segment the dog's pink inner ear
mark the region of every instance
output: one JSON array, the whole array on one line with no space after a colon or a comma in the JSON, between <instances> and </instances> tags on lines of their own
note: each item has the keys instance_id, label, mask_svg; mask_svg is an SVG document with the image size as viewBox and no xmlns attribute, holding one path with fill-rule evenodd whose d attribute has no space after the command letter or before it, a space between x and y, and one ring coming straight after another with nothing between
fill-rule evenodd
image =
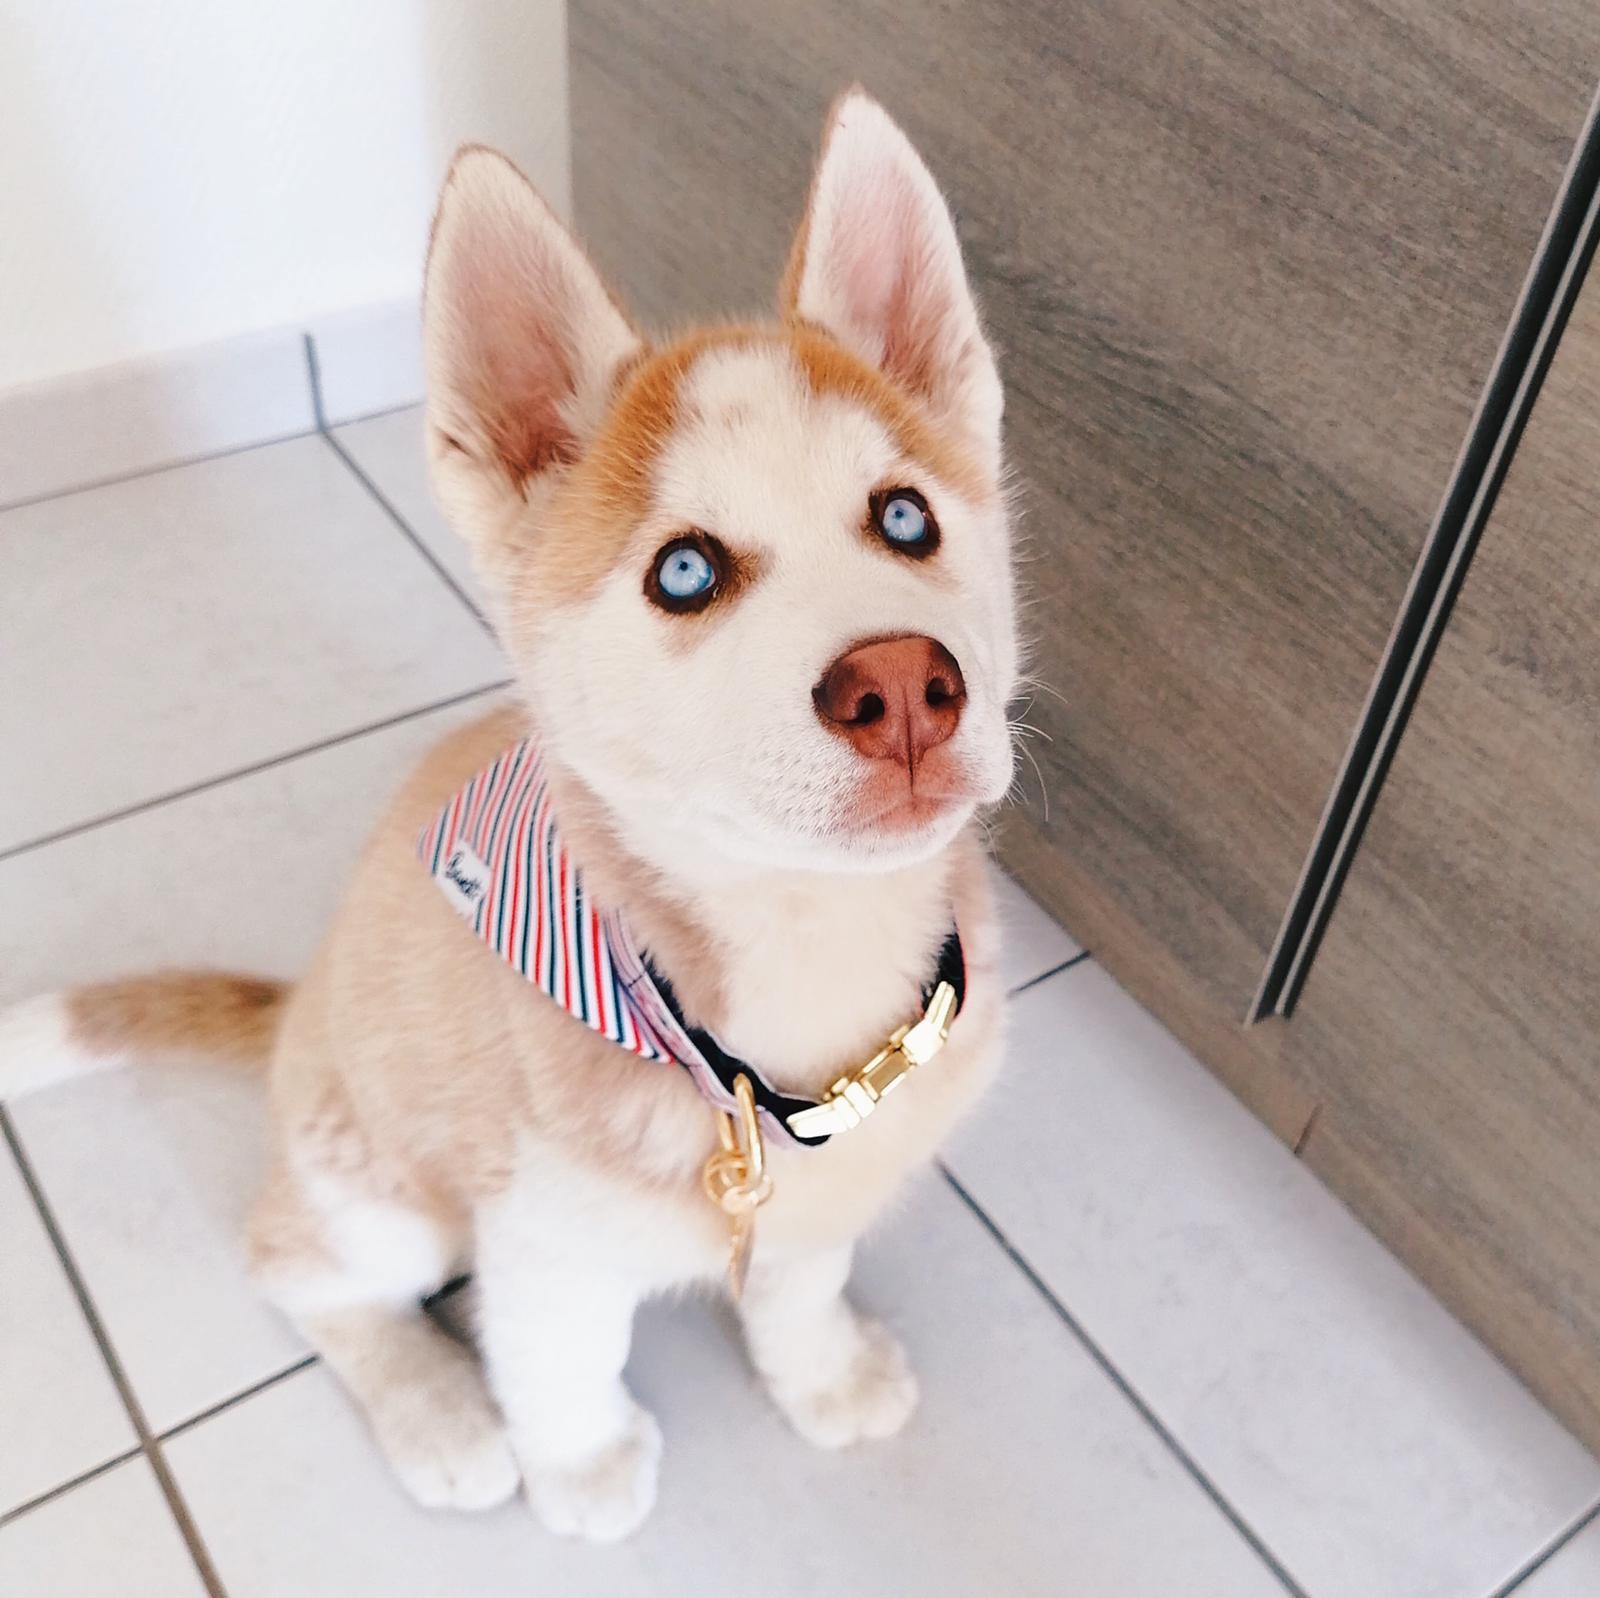
<instances>
[{"instance_id":1,"label":"dog's pink inner ear","mask_svg":"<svg viewBox=\"0 0 1600 1598\"><path fill-rule=\"evenodd\" d=\"M785 288L784 313L820 325L939 411L977 442L998 449L1000 394L998 378L968 283L950 213L930 174L904 135L875 101L855 92L844 99L834 113Z\"/></svg>"},{"instance_id":2,"label":"dog's pink inner ear","mask_svg":"<svg viewBox=\"0 0 1600 1598\"><path fill-rule=\"evenodd\" d=\"M939 257L938 240L929 238L929 220L899 172L889 166L843 189L828 252L821 258L828 276L827 294L835 303L841 328L892 377L927 397L934 398L941 376L940 345L960 317L955 295L964 284L953 284Z\"/></svg>"},{"instance_id":3,"label":"dog's pink inner ear","mask_svg":"<svg viewBox=\"0 0 1600 1598\"><path fill-rule=\"evenodd\" d=\"M456 347L456 386L462 403L479 419L483 438L491 453L519 481L577 453L577 432L562 410L575 388L568 333L560 324L559 297L550 293L550 265L517 251L512 240L492 237L484 238L468 259L467 280L461 284L461 337Z\"/></svg>"},{"instance_id":4,"label":"dog's pink inner ear","mask_svg":"<svg viewBox=\"0 0 1600 1598\"><path fill-rule=\"evenodd\" d=\"M610 375L639 342L574 240L512 165L488 151L472 150L457 158L441 200L428 267L424 322L430 419L440 439L519 486L551 466L575 458L599 416Z\"/></svg>"}]
</instances>

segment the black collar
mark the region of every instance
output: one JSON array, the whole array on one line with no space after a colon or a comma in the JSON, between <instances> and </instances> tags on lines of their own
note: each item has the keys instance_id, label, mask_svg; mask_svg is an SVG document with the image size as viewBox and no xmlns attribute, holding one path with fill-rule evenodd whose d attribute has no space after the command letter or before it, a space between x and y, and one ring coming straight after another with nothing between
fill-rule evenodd
<instances>
[{"instance_id":1,"label":"black collar","mask_svg":"<svg viewBox=\"0 0 1600 1598\"><path fill-rule=\"evenodd\" d=\"M647 956L642 961L674 1020L694 1044L725 1090L732 1096L736 1078L742 1074L749 1079L758 1105L788 1130L788 1117L820 1102L814 1099L783 1094L771 1086L754 1065L727 1052L710 1032L688 1023L672 986ZM959 931L953 928L940 949L936 970L923 989L923 1002L926 1006L939 982L948 982L954 991L957 1015L965 1001L966 971ZM805 1137L790 1130L790 1135L805 1146L819 1147L830 1141L827 1135Z\"/></svg>"}]
</instances>

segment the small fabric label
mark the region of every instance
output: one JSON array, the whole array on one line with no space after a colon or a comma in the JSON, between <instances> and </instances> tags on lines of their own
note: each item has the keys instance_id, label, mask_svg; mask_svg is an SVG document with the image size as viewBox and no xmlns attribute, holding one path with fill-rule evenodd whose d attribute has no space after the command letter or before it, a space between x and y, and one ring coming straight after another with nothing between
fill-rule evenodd
<instances>
[{"instance_id":1,"label":"small fabric label","mask_svg":"<svg viewBox=\"0 0 1600 1598\"><path fill-rule=\"evenodd\" d=\"M489 883L489 867L466 843L456 841L435 876L447 898L462 916L471 921L476 915Z\"/></svg>"},{"instance_id":2,"label":"small fabric label","mask_svg":"<svg viewBox=\"0 0 1600 1598\"><path fill-rule=\"evenodd\" d=\"M459 915L478 937L576 1019L644 1059L695 1063L699 1055L660 1001L618 912L603 911L584 894L580 870L564 849L551 809L549 787L537 749L526 739L507 750L451 797L421 834L417 844L421 861Z\"/></svg>"}]
</instances>

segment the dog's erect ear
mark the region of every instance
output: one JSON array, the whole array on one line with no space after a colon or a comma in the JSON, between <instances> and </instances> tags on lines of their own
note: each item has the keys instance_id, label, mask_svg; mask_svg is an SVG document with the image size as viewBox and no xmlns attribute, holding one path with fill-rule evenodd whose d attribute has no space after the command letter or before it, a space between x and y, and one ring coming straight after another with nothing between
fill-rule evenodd
<instances>
[{"instance_id":1,"label":"dog's erect ear","mask_svg":"<svg viewBox=\"0 0 1600 1598\"><path fill-rule=\"evenodd\" d=\"M536 476L579 455L603 414L617 365L639 349L641 342L573 238L520 172L507 159L485 148L469 147L458 153L446 180L434 225L424 295L424 338L430 449L439 499L470 537L478 520L522 496Z\"/></svg>"},{"instance_id":2,"label":"dog's erect ear","mask_svg":"<svg viewBox=\"0 0 1600 1598\"><path fill-rule=\"evenodd\" d=\"M795 242L780 295L782 314L819 325L923 400L944 421L958 430L991 470L998 468L1003 391L967 280L951 215L932 177L906 136L877 102L856 88L837 101L830 115L806 215Z\"/></svg>"}]
</instances>

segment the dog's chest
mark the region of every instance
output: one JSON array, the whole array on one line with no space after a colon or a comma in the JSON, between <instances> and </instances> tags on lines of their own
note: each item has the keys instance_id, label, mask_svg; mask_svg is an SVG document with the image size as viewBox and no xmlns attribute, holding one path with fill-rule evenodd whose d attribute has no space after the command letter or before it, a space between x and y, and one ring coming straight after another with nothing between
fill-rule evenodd
<instances>
[{"instance_id":1,"label":"dog's chest","mask_svg":"<svg viewBox=\"0 0 1600 1598\"><path fill-rule=\"evenodd\" d=\"M950 912L941 882L924 885L875 884L826 901L797 893L756 896L728 912L721 929L724 1013L716 1025L719 1038L735 1053L759 1062L771 1081L792 1087L816 1086L863 1049L863 1057L918 1010L934 954L950 929Z\"/></svg>"}]
</instances>

